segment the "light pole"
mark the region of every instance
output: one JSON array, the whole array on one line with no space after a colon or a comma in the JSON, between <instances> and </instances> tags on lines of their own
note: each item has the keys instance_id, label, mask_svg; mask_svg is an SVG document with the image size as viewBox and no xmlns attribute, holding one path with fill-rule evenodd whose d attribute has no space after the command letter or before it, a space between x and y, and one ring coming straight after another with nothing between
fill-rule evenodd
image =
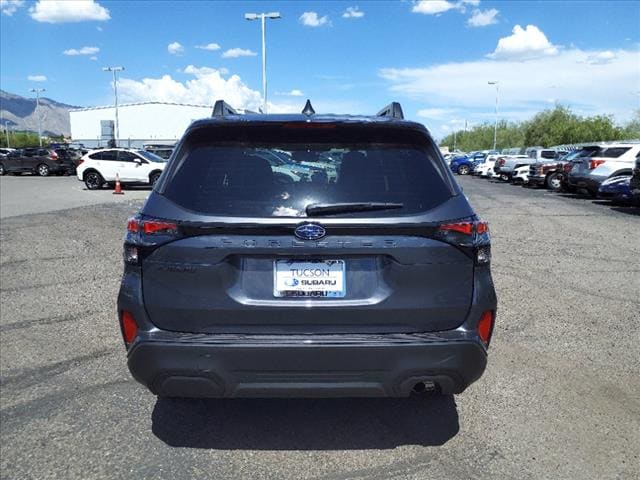
<instances>
[{"instance_id":1,"label":"light pole","mask_svg":"<svg viewBox=\"0 0 640 480\"><path fill-rule=\"evenodd\" d=\"M495 85L496 90L495 109L495 114L494 135L493 150L496 150L497 139L497 135L498 113L498 105L499 85L499 81L495 80L496 81L488 81L489 86L490 85Z\"/></svg>"},{"instance_id":2,"label":"light pole","mask_svg":"<svg viewBox=\"0 0 640 480\"><path fill-rule=\"evenodd\" d=\"M113 73L114 92L115 98L115 139L116 147L119 146L119 128L118 105L117 80L117 72L125 70L123 66L111 66L109 67L103 67L102 70L104 71L108 71Z\"/></svg>"},{"instance_id":3,"label":"light pole","mask_svg":"<svg viewBox=\"0 0 640 480\"><path fill-rule=\"evenodd\" d=\"M38 128L39 146L42 147L41 119L39 105L39 94L46 91L44 88L33 88L29 90L31 91L29 92L36 93L36 108L38 120Z\"/></svg>"},{"instance_id":4,"label":"light pole","mask_svg":"<svg viewBox=\"0 0 640 480\"><path fill-rule=\"evenodd\" d=\"M263 95L263 113L267 114L267 88L266 65L266 38L265 34L266 24L266 19L278 19L282 17L279 12L270 12L266 13L245 13L244 18L247 20L254 20L261 19L262 45L262 73Z\"/></svg>"}]
</instances>

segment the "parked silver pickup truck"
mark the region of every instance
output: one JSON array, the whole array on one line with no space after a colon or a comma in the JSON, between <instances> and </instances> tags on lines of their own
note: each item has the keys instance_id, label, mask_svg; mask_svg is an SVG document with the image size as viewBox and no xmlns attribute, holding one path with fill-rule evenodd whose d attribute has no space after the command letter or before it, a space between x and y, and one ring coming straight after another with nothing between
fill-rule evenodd
<instances>
[{"instance_id":1,"label":"parked silver pickup truck","mask_svg":"<svg viewBox=\"0 0 640 480\"><path fill-rule=\"evenodd\" d=\"M497 161L494 171L500 175L500 179L504 181L509 181L512 179L514 170L519 167L527 165L531 165L544 160L556 160L561 155L567 152L559 152L552 149L532 148L526 152L526 155L517 155L506 157Z\"/></svg>"}]
</instances>

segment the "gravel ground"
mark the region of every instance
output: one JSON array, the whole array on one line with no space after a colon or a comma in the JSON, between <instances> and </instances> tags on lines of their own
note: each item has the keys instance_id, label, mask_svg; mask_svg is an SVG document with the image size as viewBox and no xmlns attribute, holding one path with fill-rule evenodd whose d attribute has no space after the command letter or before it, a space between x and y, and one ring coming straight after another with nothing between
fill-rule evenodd
<instances>
[{"instance_id":1,"label":"gravel ground","mask_svg":"<svg viewBox=\"0 0 640 480\"><path fill-rule=\"evenodd\" d=\"M485 376L461 395L427 399L236 400L158 400L130 378L115 316L115 303L121 269L121 241L127 217L140 206L140 200L103 198L108 203L56 211L44 181L32 208L41 213L3 218L0 229L0 477L10 479L173 478L331 479L520 478L634 479L640 477L640 325L638 321L640 278L640 210L469 178L459 179L476 210L491 223L494 255L493 269L499 300L498 320ZM3 204L9 193L2 182Z\"/></svg>"}]
</instances>

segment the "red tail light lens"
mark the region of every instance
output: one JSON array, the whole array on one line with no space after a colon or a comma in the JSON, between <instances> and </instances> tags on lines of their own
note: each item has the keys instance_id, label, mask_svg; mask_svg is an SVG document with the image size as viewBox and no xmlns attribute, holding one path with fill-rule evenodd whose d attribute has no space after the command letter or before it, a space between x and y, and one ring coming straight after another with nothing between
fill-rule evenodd
<instances>
[{"instance_id":1,"label":"red tail light lens","mask_svg":"<svg viewBox=\"0 0 640 480\"><path fill-rule=\"evenodd\" d=\"M456 223L444 224L439 227L439 230L445 232L456 232L461 233L467 235L472 235L474 228L474 224L471 222L462 222L460 223Z\"/></svg>"},{"instance_id":2,"label":"red tail light lens","mask_svg":"<svg viewBox=\"0 0 640 480\"><path fill-rule=\"evenodd\" d=\"M600 159L597 160L590 160L589 163L589 169L591 169L591 170L596 168L607 161Z\"/></svg>"},{"instance_id":3,"label":"red tail light lens","mask_svg":"<svg viewBox=\"0 0 640 480\"><path fill-rule=\"evenodd\" d=\"M473 233L484 234L489 232L488 222L476 221L474 222L464 222L444 224L439 226L439 230L445 232L456 232L461 233L465 235L472 235Z\"/></svg>"},{"instance_id":4,"label":"red tail light lens","mask_svg":"<svg viewBox=\"0 0 640 480\"><path fill-rule=\"evenodd\" d=\"M134 340L137 335L138 331L138 326L132 313L128 311L123 310L121 314L121 322L122 332L124 339L127 344L131 344Z\"/></svg>"},{"instance_id":5,"label":"red tail light lens","mask_svg":"<svg viewBox=\"0 0 640 480\"><path fill-rule=\"evenodd\" d=\"M177 232L177 225L174 223L159 221L142 221L142 229L145 234L172 233Z\"/></svg>"},{"instance_id":6,"label":"red tail light lens","mask_svg":"<svg viewBox=\"0 0 640 480\"><path fill-rule=\"evenodd\" d=\"M502 158L501 157L498 161L498 165L500 166L504 166L506 162L506 159Z\"/></svg>"},{"instance_id":7,"label":"red tail light lens","mask_svg":"<svg viewBox=\"0 0 640 480\"><path fill-rule=\"evenodd\" d=\"M492 336L494 324L494 320L495 316L493 311L485 311L480 318L478 322L477 329L478 334L483 343L487 346L489 345Z\"/></svg>"},{"instance_id":8,"label":"red tail light lens","mask_svg":"<svg viewBox=\"0 0 640 480\"><path fill-rule=\"evenodd\" d=\"M49 156L50 159L56 161L54 160L58 160L58 158L59 158L57 153L55 152L51 152Z\"/></svg>"},{"instance_id":9,"label":"red tail light lens","mask_svg":"<svg viewBox=\"0 0 640 480\"><path fill-rule=\"evenodd\" d=\"M147 235L160 234L160 233L169 234L177 232L177 225L174 223L155 220L142 220L132 216L127 223L127 228L128 232L135 233L142 232Z\"/></svg>"}]
</instances>

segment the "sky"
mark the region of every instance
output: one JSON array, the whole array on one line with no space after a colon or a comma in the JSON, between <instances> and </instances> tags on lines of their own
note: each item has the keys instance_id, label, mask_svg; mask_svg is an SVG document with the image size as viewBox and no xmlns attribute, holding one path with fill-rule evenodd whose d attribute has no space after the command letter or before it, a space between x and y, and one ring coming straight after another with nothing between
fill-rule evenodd
<instances>
[{"instance_id":1,"label":"sky","mask_svg":"<svg viewBox=\"0 0 640 480\"><path fill-rule=\"evenodd\" d=\"M267 67L269 112L298 112L309 97L318 113L373 114L392 101L401 102L406 118L424 123L438 139L457 129L495 120L496 92L498 96L498 118L513 121L524 120L559 102L582 115L613 115L618 124L629 120L640 104L640 1L494 1L474 0L378 1L276 1L230 2L214 1L0 0L0 88L27 97L31 88L46 88L45 97L81 107L113 104L112 76L101 67L123 65L118 84L120 102L161 101L209 105L222 98L236 108L258 109L262 101L261 22L244 20L245 12L280 12L282 18L267 21Z\"/></svg>"}]
</instances>

